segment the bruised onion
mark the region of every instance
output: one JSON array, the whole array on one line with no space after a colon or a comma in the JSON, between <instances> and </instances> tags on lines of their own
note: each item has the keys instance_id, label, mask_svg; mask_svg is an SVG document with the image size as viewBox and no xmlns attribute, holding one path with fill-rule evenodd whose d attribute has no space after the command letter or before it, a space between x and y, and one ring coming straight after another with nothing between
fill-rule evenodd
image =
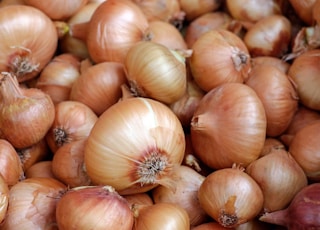
<instances>
[{"instance_id":1,"label":"bruised onion","mask_svg":"<svg viewBox=\"0 0 320 230\"><path fill-rule=\"evenodd\" d=\"M192 50L192 54L189 60L190 65L190 69L195 81L199 86L202 89L207 92L215 87L224 83L242 83L247 78L251 66L249 53L247 48L242 39L235 34L225 29L216 29L203 34L196 41L191 48Z\"/></svg>"},{"instance_id":2,"label":"bruised onion","mask_svg":"<svg viewBox=\"0 0 320 230\"><path fill-rule=\"evenodd\" d=\"M265 222L274 224L284 226L289 230L314 229L320 229L320 217L319 219L320 208L319 202L320 196L320 183L315 183L307 186L300 190L298 194L294 198L290 204L286 209L280 210L274 212L266 213L258 219Z\"/></svg>"},{"instance_id":3,"label":"bruised onion","mask_svg":"<svg viewBox=\"0 0 320 230\"><path fill-rule=\"evenodd\" d=\"M84 160L87 173L93 184L107 184L112 186L123 195L131 194L148 191L160 184L174 189L174 170L175 166L180 165L183 159L185 147L184 131L180 122L173 112L165 105L155 100L137 97L133 97L120 101L107 109L99 118L95 124L87 140L84 151Z\"/></svg>"},{"instance_id":4,"label":"bruised onion","mask_svg":"<svg viewBox=\"0 0 320 230\"><path fill-rule=\"evenodd\" d=\"M261 189L252 177L243 171L245 168L235 165L231 168L226 168L217 170L208 175L200 186L198 193L199 201L201 206L215 221L219 222L222 226L230 228L235 227L254 219L262 210L264 197Z\"/></svg>"},{"instance_id":5,"label":"bruised onion","mask_svg":"<svg viewBox=\"0 0 320 230\"><path fill-rule=\"evenodd\" d=\"M81 229L91 229L93 228L99 230L112 229L131 230L133 226L133 220L134 222L133 214L130 209L129 204L126 199L119 195L115 189L107 185L105 186L89 186L77 187L67 191L57 203L56 214L57 225L60 230Z\"/></svg>"},{"instance_id":6,"label":"bruised onion","mask_svg":"<svg viewBox=\"0 0 320 230\"><path fill-rule=\"evenodd\" d=\"M238 163L246 166L253 161L258 158L263 147L266 133L266 117L264 108L262 102L252 88L244 84L238 83L225 83L211 90L203 97L198 106L191 121L191 139L195 154L203 162L212 168L218 169L221 168L231 167L233 163Z\"/></svg>"}]
</instances>

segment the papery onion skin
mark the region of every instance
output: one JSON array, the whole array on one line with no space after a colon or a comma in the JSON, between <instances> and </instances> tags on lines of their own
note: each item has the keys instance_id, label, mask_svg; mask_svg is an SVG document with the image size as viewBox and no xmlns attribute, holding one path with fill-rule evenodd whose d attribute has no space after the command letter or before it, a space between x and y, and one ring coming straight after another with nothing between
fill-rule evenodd
<instances>
[{"instance_id":1,"label":"papery onion skin","mask_svg":"<svg viewBox=\"0 0 320 230\"><path fill-rule=\"evenodd\" d=\"M112 229L131 230L133 226L134 218L129 206L129 203L110 186L83 186L81 187L77 187L66 192L61 198L57 204L56 215L57 224L60 230L81 229L93 229L99 230Z\"/></svg>"},{"instance_id":2,"label":"papery onion skin","mask_svg":"<svg viewBox=\"0 0 320 230\"><path fill-rule=\"evenodd\" d=\"M58 43L58 35L55 27L49 17L39 10L33 7L24 5L11 5L6 7L0 8L0 28L1 32L0 45L0 71L12 72L17 75L18 81L21 82L34 78L44 67L51 59L56 51Z\"/></svg>"},{"instance_id":3,"label":"papery onion skin","mask_svg":"<svg viewBox=\"0 0 320 230\"><path fill-rule=\"evenodd\" d=\"M195 151L195 155L203 162L210 167L215 169L231 167L233 163L241 163L244 167L259 157L259 155L263 147L266 133L266 117L264 108L262 103L253 89L244 84L238 83L226 83L209 91L201 100L191 122L191 133L192 145Z\"/></svg>"},{"instance_id":4,"label":"papery onion skin","mask_svg":"<svg viewBox=\"0 0 320 230\"><path fill-rule=\"evenodd\" d=\"M224 83L242 83L248 76L251 67L249 51L243 41L235 34L224 29L218 29L209 31L198 38L191 48L192 50L192 54L189 60L191 72L195 81L199 86L202 89L207 92L215 87Z\"/></svg>"},{"instance_id":5,"label":"papery onion skin","mask_svg":"<svg viewBox=\"0 0 320 230\"><path fill-rule=\"evenodd\" d=\"M6 214L9 203L9 189L8 185L5 181L2 175L0 173L0 224L5 218Z\"/></svg>"},{"instance_id":6,"label":"papery onion skin","mask_svg":"<svg viewBox=\"0 0 320 230\"><path fill-rule=\"evenodd\" d=\"M319 216L320 210L319 200L320 188L320 183L313 183L303 188L299 192L294 198L288 207L285 209L269 213L266 213L258 219L265 222L274 224L284 226L289 230L314 229L320 229L320 220Z\"/></svg>"},{"instance_id":7,"label":"papery onion skin","mask_svg":"<svg viewBox=\"0 0 320 230\"><path fill-rule=\"evenodd\" d=\"M139 7L131 1L127 0L109 0L100 4L90 19L86 41L87 46L90 56L95 63L106 61L124 62L123 61L129 48L134 44L140 41L148 39L148 20Z\"/></svg>"},{"instance_id":8,"label":"papery onion skin","mask_svg":"<svg viewBox=\"0 0 320 230\"><path fill-rule=\"evenodd\" d=\"M84 159L86 170L93 184L108 184L114 187L121 195L125 195L148 191L160 184L169 185L172 181L172 174L174 170L174 166L181 164L184 155L185 145L184 133L181 124L178 119L168 107L157 101L150 99L135 97L118 102L105 111L99 118L88 137L86 147L85 145Z\"/></svg>"},{"instance_id":9,"label":"papery onion skin","mask_svg":"<svg viewBox=\"0 0 320 230\"><path fill-rule=\"evenodd\" d=\"M280 135L286 130L298 108L299 98L296 89L292 83L287 75L277 68L272 66L262 65L255 65L249 74L249 76L245 82L245 84L252 88L256 93L260 99L263 104L266 113L267 123L266 135L270 137L275 137Z\"/></svg>"},{"instance_id":10,"label":"papery onion skin","mask_svg":"<svg viewBox=\"0 0 320 230\"><path fill-rule=\"evenodd\" d=\"M241 224L254 219L260 212L263 206L263 194L261 189L254 179L237 166L236 167L220 169L213 172L206 177L199 189L198 194L199 201L201 206L215 221L219 222L222 226L230 228L239 226Z\"/></svg>"},{"instance_id":11,"label":"papery onion skin","mask_svg":"<svg viewBox=\"0 0 320 230\"><path fill-rule=\"evenodd\" d=\"M289 146L289 151L293 157L303 169L309 180L320 181L320 151L319 153L320 144L319 140L320 136L319 127L320 129L320 121L315 121L301 129L295 134Z\"/></svg>"},{"instance_id":12,"label":"papery onion skin","mask_svg":"<svg viewBox=\"0 0 320 230\"><path fill-rule=\"evenodd\" d=\"M316 110L320 110L320 94L319 90L320 84L320 69L319 65L320 57L320 49L314 49L316 50L311 50L304 53L295 58L289 69L288 74L293 81L296 85L299 98L301 103L307 107Z\"/></svg>"},{"instance_id":13,"label":"papery onion skin","mask_svg":"<svg viewBox=\"0 0 320 230\"><path fill-rule=\"evenodd\" d=\"M56 179L50 178L28 178L14 185L9 192L9 204L6 217L0 226L2 230L21 229L57 229L55 214L56 205L62 194L67 190L66 186Z\"/></svg>"}]
</instances>

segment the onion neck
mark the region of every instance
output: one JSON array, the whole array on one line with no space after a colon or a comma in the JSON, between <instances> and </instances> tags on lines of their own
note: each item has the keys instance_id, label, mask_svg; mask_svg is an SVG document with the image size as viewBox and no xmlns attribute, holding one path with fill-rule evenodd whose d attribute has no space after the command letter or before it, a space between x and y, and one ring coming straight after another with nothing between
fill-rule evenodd
<instances>
[{"instance_id":1,"label":"onion neck","mask_svg":"<svg viewBox=\"0 0 320 230\"><path fill-rule=\"evenodd\" d=\"M15 76L10 73L6 72L2 72L0 75L0 94L2 101L3 101L7 104L15 103L13 102L18 98L23 98L24 96L17 80Z\"/></svg>"},{"instance_id":2,"label":"onion neck","mask_svg":"<svg viewBox=\"0 0 320 230\"><path fill-rule=\"evenodd\" d=\"M266 222L272 224L280 225L283 226L287 226L288 222L288 210L286 209L282 210L276 211L270 213L266 213L259 218L260 221Z\"/></svg>"}]
</instances>

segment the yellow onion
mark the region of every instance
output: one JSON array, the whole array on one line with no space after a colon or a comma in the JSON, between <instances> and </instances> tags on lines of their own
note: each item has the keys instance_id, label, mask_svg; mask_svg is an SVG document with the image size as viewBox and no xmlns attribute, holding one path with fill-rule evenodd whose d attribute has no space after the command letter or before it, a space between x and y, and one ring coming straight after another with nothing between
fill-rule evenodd
<instances>
[{"instance_id":1,"label":"yellow onion","mask_svg":"<svg viewBox=\"0 0 320 230\"><path fill-rule=\"evenodd\" d=\"M55 178L56 179L52 171L52 161L50 160L44 160L46 161L41 161L34 164L28 168L25 172L25 176L26 178L39 177Z\"/></svg>"},{"instance_id":2,"label":"yellow onion","mask_svg":"<svg viewBox=\"0 0 320 230\"><path fill-rule=\"evenodd\" d=\"M0 173L0 223L5 219L9 202L9 189L8 185Z\"/></svg>"},{"instance_id":3,"label":"yellow onion","mask_svg":"<svg viewBox=\"0 0 320 230\"><path fill-rule=\"evenodd\" d=\"M131 194L141 192L145 192L155 187L160 184L165 186L174 187L175 183L173 174L175 166L180 165L183 159L185 147L184 131L181 124L178 119L170 109L160 102L150 99L136 97L123 100L108 108L99 118L88 137L84 152L84 160L87 173L94 184L107 184L112 186L121 194Z\"/></svg>"},{"instance_id":4,"label":"yellow onion","mask_svg":"<svg viewBox=\"0 0 320 230\"><path fill-rule=\"evenodd\" d=\"M217 169L222 168L231 167L234 162L246 166L253 161L258 158L263 147L265 138L267 125L265 111L262 102L252 88L244 84L238 83L226 83L215 88L210 91L203 97L198 106L191 121L191 135L192 145L196 156L204 163L212 168Z\"/></svg>"},{"instance_id":5,"label":"yellow onion","mask_svg":"<svg viewBox=\"0 0 320 230\"><path fill-rule=\"evenodd\" d=\"M133 226L134 218L128 202L121 196L110 186L84 186L82 187L76 187L66 192L57 203L56 214L57 225L59 230L84 229L82 230L89 229L101 230L112 229L131 230Z\"/></svg>"}]
</instances>

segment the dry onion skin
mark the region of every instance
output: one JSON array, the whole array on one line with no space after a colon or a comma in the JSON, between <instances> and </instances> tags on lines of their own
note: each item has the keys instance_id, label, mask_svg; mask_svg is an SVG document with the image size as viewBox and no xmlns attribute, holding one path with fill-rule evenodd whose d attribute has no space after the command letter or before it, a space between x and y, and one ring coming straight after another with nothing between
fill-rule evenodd
<instances>
[{"instance_id":1,"label":"dry onion skin","mask_svg":"<svg viewBox=\"0 0 320 230\"><path fill-rule=\"evenodd\" d=\"M202 89L207 92L215 87L224 83L243 83L244 79L246 79L250 70L251 65L249 52L243 40L234 33L224 29L215 29L203 34L196 41L191 48L192 50L192 54L189 60L191 73L195 81L199 86Z\"/></svg>"},{"instance_id":2,"label":"dry onion skin","mask_svg":"<svg viewBox=\"0 0 320 230\"><path fill-rule=\"evenodd\" d=\"M316 110L320 110L320 94L319 90L320 84L320 67L319 63L320 59L320 49L314 49L316 50L311 50L304 53L295 58L289 69L288 74L293 81L297 87L298 94L301 104L311 109Z\"/></svg>"},{"instance_id":3,"label":"dry onion skin","mask_svg":"<svg viewBox=\"0 0 320 230\"><path fill-rule=\"evenodd\" d=\"M254 219L262 210L264 197L261 189L254 179L244 172L244 168L235 165L231 168L227 168L216 170L207 176L200 187L198 192L198 196L201 207L216 221L225 227L232 228L240 225Z\"/></svg>"},{"instance_id":4,"label":"dry onion skin","mask_svg":"<svg viewBox=\"0 0 320 230\"><path fill-rule=\"evenodd\" d=\"M231 167L233 163L238 163L246 166L250 163L258 158L264 145L267 124L265 112L262 102L252 88L244 84L238 83L225 83L211 90L203 97L198 106L191 121L191 139L195 154L202 162L210 167L215 169Z\"/></svg>"},{"instance_id":5,"label":"dry onion skin","mask_svg":"<svg viewBox=\"0 0 320 230\"><path fill-rule=\"evenodd\" d=\"M271 137L275 137L280 135L287 129L297 110L298 106L299 98L296 89L289 78L285 73L279 69L275 67L266 65L257 65L253 67L245 84L252 88L256 93L260 99L263 104L266 113L267 123L267 127L266 132L267 136Z\"/></svg>"},{"instance_id":6,"label":"dry onion skin","mask_svg":"<svg viewBox=\"0 0 320 230\"><path fill-rule=\"evenodd\" d=\"M58 40L58 35L55 27L50 18L41 11L33 7L24 5L11 5L0 8L0 28L1 32L0 45L1 54L0 55L0 71L4 71L14 73L17 77L18 81L22 82L30 79L36 77L53 56L57 48Z\"/></svg>"},{"instance_id":7,"label":"dry onion skin","mask_svg":"<svg viewBox=\"0 0 320 230\"><path fill-rule=\"evenodd\" d=\"M302 168L307 176L309 180L316 181L320 182L320 154L319 150L320 146L319 140L320 134L319 130L320 126L320 121L315 121L301 129L296 133L290 143L289 148L289 152Z\"/></svg>"},{"instance_id":8,"label":"dry onion skin","mask_svg":"<svg viewBox=\"0 0 320 230\"><path fill-rule=\"evenodd\" d=\"M187 89L187 73L185 61L185 57L175 50L170 49L163 45L150 41L143 41L134 45L129 49L126 57L124 63L127 78L130 86L130 90L135 96L148 97L167 104L173 103L183 96Z\"/></svg>"},{"instance_id":9,"label":"dry onion skin","mask_svg":"<svg viewBox=\"0 0 320 230\"><path fill-rule=\"evenodd\" d=\"M80 187L77 187L67 191L57 203L56 214L57 225L59 230L82 229L92 229L99 230L112 229L131 230L133 226L134 220L133 214L126 199L121 196L110 186L84 186Z\"/></svg>"},{"instance_id":10,"label":"dry onion skin","mask_svg":"<svg viewBox=\"0 0 320 230\"><path fill-rule=\"evenodd\" d=\"M56 229L57 227L55 215L56 205L61 196L67 189L65 185L56 179L50 178L29 178L19 182L12 187L9 192L9 204L6 216L0 226L2 230L19 229Z\"/></svg>"},{"instance_id":11,"label":"dry onion skin","mask_svg":"<svg viewBox=\"0 0 320 230\"><path fill-rule=\"evenodd\" d=\"M165 186L174 187L174 169L176 165L180 165L183 159L185 147L184 131L179 120L169 108L160 102L151 99L135 97L123 100L108 108L99 118L88 137L84 152L84 160L87 173L93 184L107 184L113 186L122 195L132 194L140 192L146 192L160 184Z\"/></svg>"}]
</instances>

